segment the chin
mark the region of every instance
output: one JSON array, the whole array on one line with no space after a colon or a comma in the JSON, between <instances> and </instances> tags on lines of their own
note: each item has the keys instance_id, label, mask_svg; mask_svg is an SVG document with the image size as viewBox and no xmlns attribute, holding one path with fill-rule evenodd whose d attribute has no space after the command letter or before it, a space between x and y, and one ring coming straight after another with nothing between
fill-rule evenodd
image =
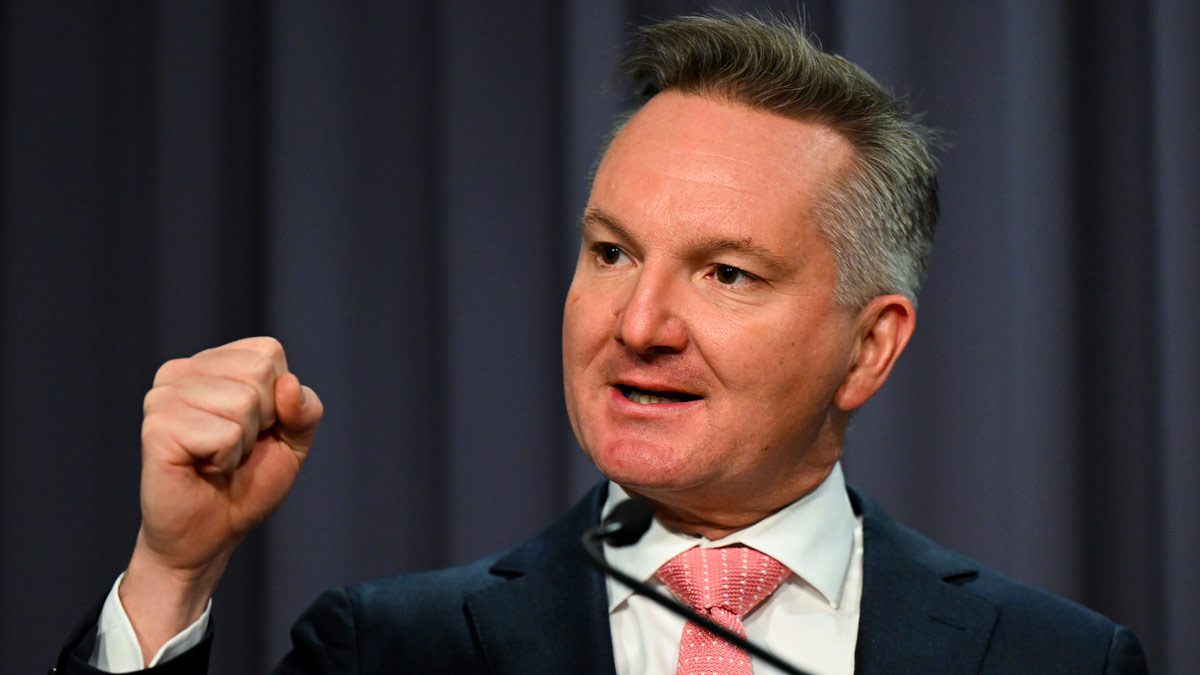
<instances>
[{"instance_id":1,"label":"chin","mask_svg":"<svg viewBox=\"0 0 1200 675\"><path fill-rule=\"evenodd\" d=\"M672 491L682 489L697 482L695 461L677 448L641 441L622 440L597 444L598 451L588 450L591 460L607 478L623 486L640 491Z\"/></svg>"}]
</instances>

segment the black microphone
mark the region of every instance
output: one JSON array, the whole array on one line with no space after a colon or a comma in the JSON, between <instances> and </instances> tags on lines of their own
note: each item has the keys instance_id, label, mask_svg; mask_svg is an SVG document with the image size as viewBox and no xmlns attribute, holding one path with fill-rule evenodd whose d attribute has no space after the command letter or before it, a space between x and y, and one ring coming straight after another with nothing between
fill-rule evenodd
<instances>
[{"instance_id":1,"label":"black microphone","mask_svg":"<svg viewBox=\"0 0 1200 675\"><path fill-rule=\"evenodd\" d=\"M582 537L581 544L594 564L602 571L639 594L651 600L686 620L691 621L733 645L791 675L808 675L765 649L738 635L671 597L663 594L612 566L605 560L600 545L600 541L607 541L611 546L622 547L636 543L650 527L653 517L653 508L649 501L639 498L633 498L618 504L600 525L586 531Z\"/></svg>"}]
</instances>

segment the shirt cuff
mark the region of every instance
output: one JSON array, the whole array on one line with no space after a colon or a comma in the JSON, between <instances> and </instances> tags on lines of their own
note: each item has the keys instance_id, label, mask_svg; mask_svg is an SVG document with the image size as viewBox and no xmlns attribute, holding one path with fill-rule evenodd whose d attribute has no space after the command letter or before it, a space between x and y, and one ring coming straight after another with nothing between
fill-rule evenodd
<instances>
[{"instance_id":1,"label":"shirt cuff","mask_svg":"<svg viewBox=\"0 0 1200 675\"><path fill-rule=\"evenodd\" d=\"M89 665L103 672L114 673L127 673L141 670L173 659L201 642L208 625L212 603L210 599L199 619L166 642L149 663L143 664L143 655L131 622L120 601L118 591L124 572L115 581L104 603L97 625L97 637L94 649L89 661Z\"/></svg>"}]
</instances>

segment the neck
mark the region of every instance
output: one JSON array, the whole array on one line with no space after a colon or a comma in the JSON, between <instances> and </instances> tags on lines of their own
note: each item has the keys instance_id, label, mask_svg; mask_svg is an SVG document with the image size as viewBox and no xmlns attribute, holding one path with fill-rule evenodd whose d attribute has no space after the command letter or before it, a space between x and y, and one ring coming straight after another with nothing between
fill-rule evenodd
<instances>
[{"instance_id":1,"label":"neck","mask_svg":"<svg viewBox=\"0 0 1200 675\"><path fill-rule=\"evenodd\" d=\"M651 490L633 489L623 486L627 493L647 499L654 504L656 519L667 528L680 533L703 537L711 541L723 538L759 522L809 494L822 484L834 469L831 463L821 471L808 474L805 478L792 485L792 489L773 495L758 494L749 499L714 498L704 494L661 493Z\"/></svg>"}]
</instances>

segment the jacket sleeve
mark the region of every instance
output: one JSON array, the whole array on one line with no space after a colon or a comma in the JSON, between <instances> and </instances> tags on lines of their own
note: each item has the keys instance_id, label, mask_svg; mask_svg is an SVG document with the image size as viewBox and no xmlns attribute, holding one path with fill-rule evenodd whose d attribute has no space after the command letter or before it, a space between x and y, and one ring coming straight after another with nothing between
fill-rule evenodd
<instances>
[{"instance_id":1,"label":"jacket sleeve","mask_svg":"<svg viewBox=\"0 0 1200 675\"><path fill-rule=\"evenodd\" d=\"M104 601L100 601L85 617L71 634L61 651L55 666L48 671L53 675L104 675L103 671L98 670L88 665L95 644L98 618ZM136 672L148 675L205 675L208 669L214 622L211 619L201 642L191 649L168 661L151 668Z\"/></svg>"},{"instance_id":2,"label":"jacket sleeve","mask_svg":"<svg viewBox=\"0 0 1200 675\"><path fill-rule=\"evenodd\" d=\"M1145 675L1148 671L1145 654L1137 638L1131 630L1124 626L1118 625L1114 628L1105 669L1106 675Z\"/></svg>"},{"instance_id":3,"label":"jacket sleeve","mask_svg":"<svg viewBox=\"0 0 1200 675\"><path fill-rule=\"evenodd\" d=\"M277 675L353 675L359 673L353 607L345 591L333 590L322 594L291 629L293 647L273 672ZM95 643L100 603L89 612L71 634L50 671L51 675L106 675L101 671L88 665ZM206 675L209 663L214 621L210 620L209 625L201 642L191 649L165 663L137 672L146 675Z\"/></svg>"},{"instance_id":4,"label":"jacket sleeve","mask_svg":"<svg viewBox=\"0 0 1200 675\"><path fill-rule=\"evenodd\" d=\"M292 649L274 670L274 675L355 675L360 672L354 606L346 592L341 589L326 591L309 607L291 628Z\"/></svg>"}]
</instances>

